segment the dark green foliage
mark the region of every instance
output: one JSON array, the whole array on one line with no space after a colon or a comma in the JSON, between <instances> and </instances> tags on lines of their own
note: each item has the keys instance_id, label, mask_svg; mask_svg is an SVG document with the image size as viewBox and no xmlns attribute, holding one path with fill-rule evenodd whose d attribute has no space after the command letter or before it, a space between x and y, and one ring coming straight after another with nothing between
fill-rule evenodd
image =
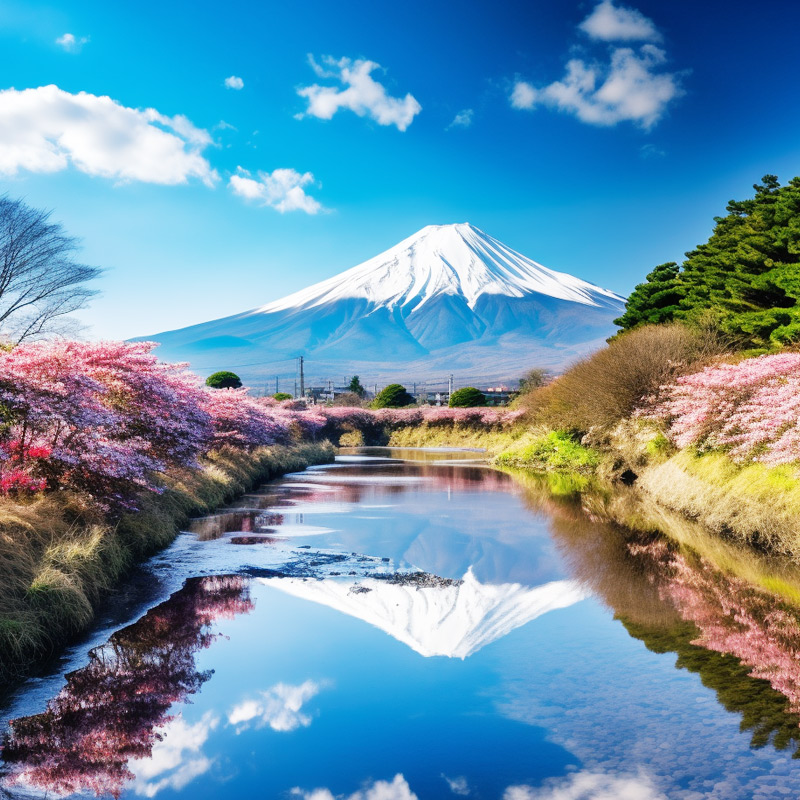
<instances>
[{"instance_id":1,"label":"dark green foliage","mask_svg":"<svg viewBox=\"0 0 800 800\"><path fill-rule=\"evenodd\" d=\"M464 387L453 392L450 397L449 402L449 407L473 407L485 405L486 401L484 394L474 387Z\"/></svg>"},{"instance_id":2,"label":"dark green foliage","mask_svg":"<svg viewBox=\"0 0 800 800\"><path fill-rule=\"evenodd\" d=\"M405 387L399 384L390 384L378 393L371 406L376 409L383 408L395 408L407 406L415 404L415 399L407 391Z\"/></svg>"},{"instance_id":3,"label":"dark green foliage","mask_svg":"<svg viewBox=\"0 0 800 800\"><path fill-rule=\"evenodd\" d=\"M234 373L230 371L219 371L209 376L206 380L206 385L212 388L218 389L231 388L240 388L242 385L240 378Z\"/></svg>"},{"instance_id":4,"label":"dark green foliage","mask_svg":"<svg viewBox=\"0 0 800 800\"><path fill-rule=\"evenodd\" d=\"M288 393L284 392L279 392L272 395L273 399L279 401L283 401L292 399L292 395Z\"/></svg>"},{"instance_id":5,"label":"dark green foliage","mask_svg":"<svg viewBox=\"0 0 800 800\"><path fill-rule=\"evenodd\" d=\"M646 282L636 286L626 302L626 312L619 318L613 321L625 331L644 324L658 324L671 321L680 313L680 300L684 297L685 289L679 279L679 266L673 261L658 266L646 276Z\"/></svg>"},{"instance_id":6,"label":"dark green foliage","mask_svg":"<svg viewBox=\"0 0 800 800\"><path fill-rule=\"evenodd\" d=\"M722 332L738 337L743 347L767 349L800 342L800 177L781 187L776 176L766 175L762 184L756 184L754 198L728 203L726 216L716 218L714 232L708 241L689 252L680 268L671 263L658 266L629 296L625 314L615 322L626 330L645 324L678 320L695 323L713 313Z\"/></svg>"},{"instance_id":7,"label":"dark green foliage","mask_svg":"<svg viewBox=\"0 0 800 800\"><path fill-rule=\"evenodd\" d=\"M348 391L358 395L358 397L363 398L366 392L365 389L361 383L358 375L354 375L351 380L348 386Z\"/></svg>"}]
</instances>

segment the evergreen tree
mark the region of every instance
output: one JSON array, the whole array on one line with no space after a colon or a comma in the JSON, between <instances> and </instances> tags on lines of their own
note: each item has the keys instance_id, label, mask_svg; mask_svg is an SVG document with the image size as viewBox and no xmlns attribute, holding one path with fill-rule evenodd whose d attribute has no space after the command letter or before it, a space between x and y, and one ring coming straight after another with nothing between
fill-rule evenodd
<instances>
[{"instance_id":1,"label":"evergreen tree","mask_svg":"<svg viewBox=\"0 0 800 800\"><path fill-rule=\"evenodd\" d=\"M376 409L385 408L397 408L415 404L415 399L407 391L405 387L399 384L390 384L378 393L371 406Z\"/></svg>"},{"instance_id":2,"label":"evergreen tree","mask_svg":"<svg viewBox=\"0 0 800 800\"><path fill-rule=\"evenodd\" d=\"M731 201L727 206L727 216L715 218L715 228L709 240L686 254L686 259L678 270L674 264L661 265L648 275L646 283L637 286L628 301L625 314L615 322L625 331L646 323L680 320L695 323L712 313L718 318L722 332L739 337L745 346L767 349L800 341L800 178L794 178L783 188L775 175L765 175L761 184L754 184L755 197L742 201Z\"/></svg>"},{"instance_id":3,"label":"evergreen tree","mask_svg":"<svg viewBox=\"0 0 800 800\"><path fill-rule=\"evenodd\" d=\"M206 380L206 385L213 389L236 388L240 388L242 385L240 378L234 373L230 371L219 371L209 376Z\"/></svg>"},{"instance_id":4,"label":"evergreen tree","mask_svg":"<svg viewBox=\"0 0 800 800\"><path fill-rule=\"evenodd\" d=\"M465 387L454 391L449 398L449 407L473 407L485 405L486 399L484 394L474 387Z\"/></svg>"},{"instance_id":5,"label":"evergreen tree","mask_svg":"<svg viewBox=\"0 0 800 800\"><path fill-rule=\"evenodd\" d=\"M361 383L358 375L354 375L351 380L348 386L348 391L358 395L358 397L363 398L366 392L365 389Z\"/></svg>"},{"instance_id":6,"label":"evergreen tree","mask_svg":"<svg viewBox=\"0 0 800 800\"><path fill-rule=\"evenodd\" d=\"M644 324L656 324L672 321L681 310L679 303L685 294L679 277L680 267L673 261L658 266L646 276L646 282L636 286L627 301L625 313L613 322L624 330L628 330Z\"/></svg>"}]
</instances>

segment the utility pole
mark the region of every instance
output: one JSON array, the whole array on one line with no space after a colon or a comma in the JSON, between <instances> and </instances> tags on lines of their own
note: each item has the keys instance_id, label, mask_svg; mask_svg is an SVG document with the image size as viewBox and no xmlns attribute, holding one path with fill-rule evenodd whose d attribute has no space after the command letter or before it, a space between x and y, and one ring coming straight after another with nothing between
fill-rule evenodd
<instances>
[{"instance_id":1,"label":"utility pole","mask_svg":"<svg viewBox=\"0 0 800 800\"><path fill-rule=\"evenodd\" d=\"M275 394L278 394L279 392L279 379L277 375L275 378Z\"/></svg>"},{"instance_id":2,"label":"utility pole","mask_svg":"<svg viewBox=\"0 0 800 800\"><path fill-rule=\"evenodd\" d=\"M300 355L299 359L300 379L300 393L301 399L305 397L304 371L304 357Z\"/></svg>"}]
</instances>

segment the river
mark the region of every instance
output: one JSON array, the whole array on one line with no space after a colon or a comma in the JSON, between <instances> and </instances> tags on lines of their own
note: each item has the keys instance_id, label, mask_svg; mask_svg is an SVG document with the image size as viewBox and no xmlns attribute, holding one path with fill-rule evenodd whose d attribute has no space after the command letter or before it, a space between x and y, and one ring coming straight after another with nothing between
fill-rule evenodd
<instances>
[{"instance_id":1,"label":"river","mask_svg":"<svg viewBox=\"0 0 800 800\"><path fill-rule=\"evenodd\" d=\"M395 800L472 797L488 800L627 800L798 797L800 766L793 757L800 743L800 628L793 608L655 535L635 535L591 518L573 500L481 464L471 452L364 449L264 486L227 509L197 521L121 587L92 631L10 694L2 711L4 739L1 793L22 797L80 794L122 797Z\"/></svg>"}]
</instances>

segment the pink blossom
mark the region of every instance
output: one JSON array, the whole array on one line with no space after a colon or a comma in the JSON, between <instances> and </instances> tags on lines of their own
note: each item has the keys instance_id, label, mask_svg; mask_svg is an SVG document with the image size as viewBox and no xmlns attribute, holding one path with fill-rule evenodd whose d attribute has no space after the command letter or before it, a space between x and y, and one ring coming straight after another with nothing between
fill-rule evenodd
<instances>
[{"instance_id":1,"label":"pink blossom","mask_svg":"<svg viewBox=\"0 0 800 800\"><path fill-rule=\"evenodd\" d=\"M211 418L213 430L211 445L212 449L229 446L250 450L256 447L289 442L289 418L275 414L275 409L248 397L248 389L207 389L200 400L200 406Z\"/></svg>"},{"instance_id":2,"label":"pink blossom","mask_svg":"<svg viewBox=\"0 0 800 800\"><path fill-rule=\"evenodd\" d=\"M0 413L4 424L0 431L0 493L26 493L67 488L90 493L102 507L130 507L130 499L141 489L159 491L158 473L176 466L198 466L198 458L211 449L228 446L244 449L287 442L292 436L313 439L326 422L321 416L251 399L245 390L210 390L182 364L161 363L152 352L155 343L81 342L60 341L17 346L13 350L0 352Z\"/></svg>"},{"instance_id":3,"label":"pink blossom","mask_svg":"<svg viewBox=\"0 0 800 800\"><path fill-rule=\"evenodd\" d=\"M666 420L671 438L680 447L694 446L705 450L717 448L725 449L735 461L757 460L772 465L800 461L800 353L782 353L747 359L735 364L723 364L709 367L698 373L679 378L674 384L662 388L660 399L651 410L640 412L645 416Z\"/></svg>"}]
</instances>

